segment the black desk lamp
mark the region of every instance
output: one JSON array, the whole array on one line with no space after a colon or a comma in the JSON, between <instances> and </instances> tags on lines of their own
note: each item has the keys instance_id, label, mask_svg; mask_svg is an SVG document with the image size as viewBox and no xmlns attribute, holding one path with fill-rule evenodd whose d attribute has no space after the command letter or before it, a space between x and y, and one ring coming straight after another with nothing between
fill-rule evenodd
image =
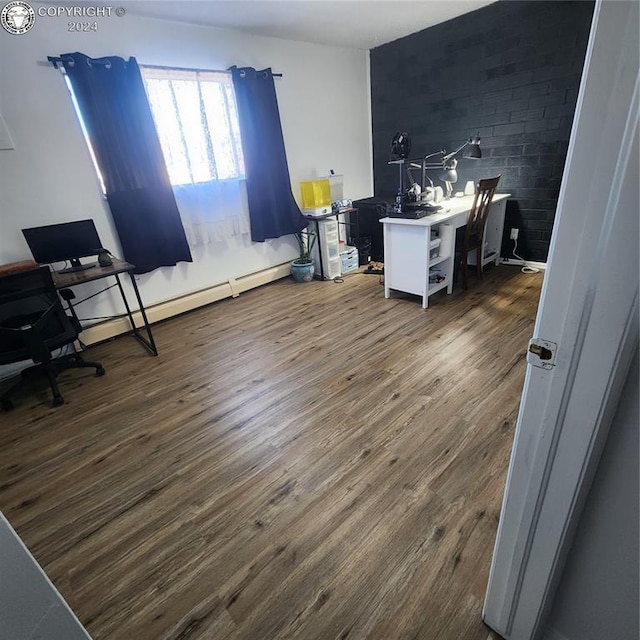
<instances>
[{"instance_id":1,"label":"black desk lamp","mask_svg":"<svg viewBox=\"0 0 640 640\"><path fill-rule=\"evenodd\" d=\"M454 151L448 154L443 149L440 153L442 154L441 163L442 170L438 178L445 183L446 189L445 198L451 197L452 189L452 184L457 182L458 178L456 169L458 161L455 156L463 149L467 148L462 156L467 159L480 159L482 155L479 135L469 139ZM430 168L437 168L437 166Z\"/></svg>"},{"instance_id":2,"label":"black desk lamp","mask_svg":"<svg viewBox=\"0 0 640 640\"><path fill-rule=\"evenodd\" d=\"M440 170L438 178L445 183L446 190L445 198L450 198L453 190L452 186L458 179L456 168L458 161L456 157L464 148L463 157L467 159L480 159L482 155L479 135L469 138L455 150L448 153L443 149L418 159L407 159L412 145L408 133L402 132L395 135L392 142L392 153L393 159L390 164L399 164L399 188L396 200L396 211L402 211L402 201L406 199L403 186L403 168L406 168L413 190L412 197L416 197L427 189L427 181L432 188L433 183L426 173L430 170ZM411 169L421 169L421 178L418 189L414 186L419 184L414 179L411 173ZM439 161L426 162L427 160L440 156Z\"/></svg>"}]
</instances>

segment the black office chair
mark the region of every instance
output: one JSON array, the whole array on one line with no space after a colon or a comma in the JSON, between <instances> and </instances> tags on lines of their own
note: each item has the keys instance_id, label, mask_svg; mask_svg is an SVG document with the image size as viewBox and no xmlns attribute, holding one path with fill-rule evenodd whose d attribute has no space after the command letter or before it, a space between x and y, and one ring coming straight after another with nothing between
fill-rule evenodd
<instances>
[{"instance_id":1,"label":"black office chair","mask_svg":"<svg viewBox=\"0 0 640 640\"><path fill-rule=\"evenodd\" d=\"M59 390L56 379L59 372L68 368L95 368L98 376L104 375L105 371L100 363L83 361L73 345L82 329L77 317L67 315L58 296L50 271L47 266L0 277L0 366L32 359L36 365L22 371L21 380L9 388L0 398L0 406L4 411L14 408L9 396L32 373L42 373L47 376L52 390L54 407L63 404L64 400ZM63 350L68 345L71 351L59 357L53 356L54 352Z\"/></svg>"}]
</instances>

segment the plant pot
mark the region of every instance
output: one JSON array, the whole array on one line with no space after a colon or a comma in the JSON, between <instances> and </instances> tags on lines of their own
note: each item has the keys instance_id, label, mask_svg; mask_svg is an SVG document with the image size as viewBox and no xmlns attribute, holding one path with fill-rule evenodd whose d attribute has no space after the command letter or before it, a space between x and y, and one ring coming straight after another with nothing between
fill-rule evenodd
<instances>
[{"instance_id":1,"label":"plant pot","mask_svg":"<svg viewBox=\"0 0 640 640\"><path fill-rule=\"evenodd\" d=\"M307 262L301 263L297 261L299 260L294 260L291 264L291 274L296 282L310 282L313 278L315 270L313 262Z\"/></svg>"}]
</instances>

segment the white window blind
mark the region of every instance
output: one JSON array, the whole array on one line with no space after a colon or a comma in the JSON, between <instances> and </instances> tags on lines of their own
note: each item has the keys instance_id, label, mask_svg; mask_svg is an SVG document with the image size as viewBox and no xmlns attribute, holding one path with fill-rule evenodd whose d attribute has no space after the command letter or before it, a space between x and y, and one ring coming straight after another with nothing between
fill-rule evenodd
<instances>
[{"instance_id":1,"label":"white window blind","mask_svg":"<svg viewBox=\"0 0 640 640\"><path fill-rule=\"evenodd\" d=\"M244 178L245 173L235 97L231 75L225 72L147 67L140 67L170 179L189 241L192 246L223 240L230 236L250 232Z\"/></svg>"},{"instance_id":2,"label":"white window blind","mask_svg":"<svg viewBox=\"0 0 640 640\"><path fill-rule=\"evenodd\" d=\"M244 166L233 84L229 72L195 71L176 69L160 69L141 66L149 100L172 184L176 185L244 177Z\"/></svg>"}]
</instances>

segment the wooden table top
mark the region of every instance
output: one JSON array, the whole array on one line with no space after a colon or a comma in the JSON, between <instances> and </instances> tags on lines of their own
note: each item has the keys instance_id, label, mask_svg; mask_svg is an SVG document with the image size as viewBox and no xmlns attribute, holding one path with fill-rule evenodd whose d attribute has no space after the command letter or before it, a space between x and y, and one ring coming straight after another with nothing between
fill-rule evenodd
<instances>
[{"instance_id":1,"label":"wooden table top","mask_svg":"<svg viewBox=\"0 0 640 640\"><path fill-rule=\"evenodd\" d=\"M98 265L85 270L68 272L53 271L52 276L57 289L69 287L99 279L112 275L128 272L134 269L134 265L125 261L116 258L112 258L112 265L102 267Z\"/></svg>"}]
</instances>

